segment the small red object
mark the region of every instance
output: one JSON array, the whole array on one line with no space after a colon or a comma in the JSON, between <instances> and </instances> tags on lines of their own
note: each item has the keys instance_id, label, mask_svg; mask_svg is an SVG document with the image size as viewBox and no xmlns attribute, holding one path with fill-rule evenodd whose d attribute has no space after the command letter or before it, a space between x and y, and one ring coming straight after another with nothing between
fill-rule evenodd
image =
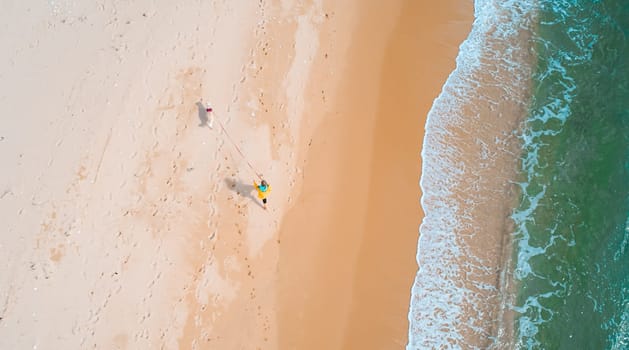
<instances>
[{"instance_id":1,"label":"small red object","mask_svg":"<svg viewBox=\"0 0 629 350\"><path fill-rule=\"evenodd\" d=\"M207 107L206 112L208 112L208 113L213 111L212 108L208 108Z\"/></svg>"}]
</instances>

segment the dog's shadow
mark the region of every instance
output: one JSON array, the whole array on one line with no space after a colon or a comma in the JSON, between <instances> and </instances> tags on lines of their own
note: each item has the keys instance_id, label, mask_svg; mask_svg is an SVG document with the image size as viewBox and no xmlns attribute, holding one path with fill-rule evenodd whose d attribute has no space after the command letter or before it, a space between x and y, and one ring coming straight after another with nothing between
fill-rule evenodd
<instances>
[{"instance_id":1,"label":"dog's shadow","mask_svg":"<svg viewBox=\"0 0 629 350\"><path fill-rule=\"evenodd\" d=\"M264 207L256 197L254 197L252 193L255 189L254 185L244 183L238 179L230 178L225 178L225 182L228 188L240 196L244 198L248 198L255 203L260 207L264 209Z\"/></svg>"}]
</instances>

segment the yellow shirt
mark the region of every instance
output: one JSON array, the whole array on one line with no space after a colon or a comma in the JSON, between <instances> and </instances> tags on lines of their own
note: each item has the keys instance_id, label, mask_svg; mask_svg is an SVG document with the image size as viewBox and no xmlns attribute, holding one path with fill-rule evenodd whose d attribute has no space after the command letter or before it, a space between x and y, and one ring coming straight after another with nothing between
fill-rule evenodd
<instances>
[{"instance_id":1,"label":"yellow shirt","mask_svg":"<svg viewBox=\"0 0 629 350\"><path fill-rule=\"evenodd\" d=\"M254 183L253 181L255 187L258 192L258 197L261 199L265 199L267 196L271 191L271 186L269 185L267 186L265 191L262 191L259 185L254 181Z\"/></svg>"}]
</instances>

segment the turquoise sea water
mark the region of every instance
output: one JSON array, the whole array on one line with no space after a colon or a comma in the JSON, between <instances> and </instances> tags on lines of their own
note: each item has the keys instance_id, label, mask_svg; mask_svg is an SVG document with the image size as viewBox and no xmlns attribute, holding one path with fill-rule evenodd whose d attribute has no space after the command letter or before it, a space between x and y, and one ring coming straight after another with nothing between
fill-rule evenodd
<instances>
[{"instance_id":1,"label":"turquoise sea water","mask_svg":"<svg viewBox=\"0 0 629 350\"><path fill-rule=\"evenodd\" d=\"M409 317L410 324L408 349L629 349L629 0L527 0L519 1L475 0L475 22L469 37L461 46L455 69L429 114L422 154L422 205L426 214L422 224L418 252L419 268L412 293ZM494 268L496 260L475 256L471 242L485 230L497 228L483 222L500 219L504 210L510 224L499 226L510 245L496 272ZM504 172L491 181L482 181L485 174L512 163L493 159L513 159L513 179L502 179ZM487 206L509 190L514 185L513 201ZM512 131L498 128L508 118L514 119ZM514 138L519 152L506 146Z\"/></svg>"},{"instance_id":2,"label":"turquoise sea water","mask_svg":"<svg viewBox=\"0 0 629 350\"><path fill-rule=\"evenodd\" d=\"M518 293L514 307L516 311L516 337L518 348L559 349L629 349L629 343L629 142L629 2L616 0L596 1L553 1L539 2L539 24L534 37L534 50L538 60L533 77L533 96L523 133L522 196L513 217L516 223L515 242L515 277Z\"/></svg>"}]
</instances>

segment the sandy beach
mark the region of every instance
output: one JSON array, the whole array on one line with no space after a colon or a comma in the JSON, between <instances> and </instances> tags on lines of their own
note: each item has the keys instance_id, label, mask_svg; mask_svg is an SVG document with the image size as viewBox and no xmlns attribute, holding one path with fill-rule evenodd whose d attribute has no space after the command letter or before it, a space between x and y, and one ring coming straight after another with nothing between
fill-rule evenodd
<instances>
[{"instance_id":1,"label":"sandy beach","mask_svg":"<svg viewBox=\"0 0 629 350\"><path fill-rule=\"evenodd\" d=\"M453 66L458 46L469 32L473 4L456 0L423 6L410 1L377 2L217 1L178 5L169 1L83 3L71 1L5 4L0 38L5 54L0 60L0 158L4 167L0 179L0 218L4 224L0 244L0 349L400 349L406 344L409 291L417 268L415 256L421 212L418 186L424 118ZM272 184L268 210L264 211L252 185L261 175Z\"/></svg>"}]
</instances>

